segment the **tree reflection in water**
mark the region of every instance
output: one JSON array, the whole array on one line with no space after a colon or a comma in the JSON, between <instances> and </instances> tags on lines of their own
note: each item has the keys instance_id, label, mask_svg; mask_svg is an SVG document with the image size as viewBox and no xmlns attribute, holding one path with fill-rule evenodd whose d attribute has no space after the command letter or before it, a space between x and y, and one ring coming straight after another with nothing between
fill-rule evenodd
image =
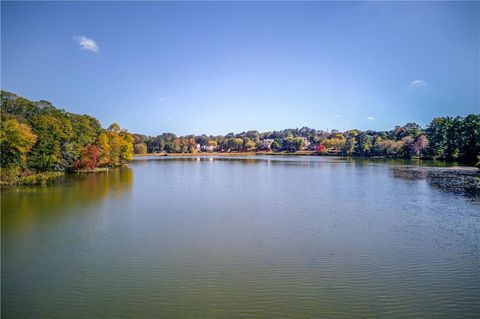
<instances>
[{"instance_id":1,"label":"tree reflection in water","mask_svg":"<svg viewBox=\"0 0 480 319\"><path fill-rule=\"evenodd\" d=\"M6 229L18 227L27 227L35 223L36 218L51 219L58 218L72 210L76 205L90 206L104 199L108 196L116 197L127 191L131 190L133 182L133 170L126 167L122 167L99 173L66 175L55 183L47 186L41 186L21 187L5 189L1 192L8 193L9 196L4 196L1 204L2 208L2 228Z\"/></svg>"}]
</instances>

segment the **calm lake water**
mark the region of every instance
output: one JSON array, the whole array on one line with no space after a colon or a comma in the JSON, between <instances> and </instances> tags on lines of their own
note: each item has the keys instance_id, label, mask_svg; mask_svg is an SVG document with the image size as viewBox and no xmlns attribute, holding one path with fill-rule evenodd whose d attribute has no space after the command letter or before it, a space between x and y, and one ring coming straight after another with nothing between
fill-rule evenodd
<instances>
[{"instance_id":1,"label":"calm lake water","mask_svg":"<svg viewBox=\"0 0 480 319\"><path fill-rule=\"evenodd\" d=\"M46 187L28 187L3 190L1 206L2 272L2 318L392 318L478 318L480 313L480 204L478 199L437 189L421 178L405 178L394 172L399 166L415 162L350 160L320 157L188 158L169 158L138 159L130 167L100 174L66 177L62 182Z\"/></svg>"}]
</instances>

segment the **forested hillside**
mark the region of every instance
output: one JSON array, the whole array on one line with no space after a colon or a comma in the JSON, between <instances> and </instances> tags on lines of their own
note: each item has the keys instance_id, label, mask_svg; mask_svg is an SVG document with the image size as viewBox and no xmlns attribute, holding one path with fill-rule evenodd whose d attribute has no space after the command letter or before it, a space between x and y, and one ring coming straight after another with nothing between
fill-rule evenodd
<instances>
[{"instance_id":1,"label":"forested hillside","mask_svg":"<svg viewBox=\"0 0 480 319\"><path fill-rule=\"evenodd\" d=\"M2 183L14 183L17 179L35 175L44 172L69 172L77 170L91 170L101 167L112 167L124 164L133 157L133 138L131 134L124 130L117 124L110 125L107 129L103 129L98 120L90 116L71 113L57 108L47 101L34 102L2 90L1 95L1 128L0 141L2 177Z\"/></svg>"}]
</instances>

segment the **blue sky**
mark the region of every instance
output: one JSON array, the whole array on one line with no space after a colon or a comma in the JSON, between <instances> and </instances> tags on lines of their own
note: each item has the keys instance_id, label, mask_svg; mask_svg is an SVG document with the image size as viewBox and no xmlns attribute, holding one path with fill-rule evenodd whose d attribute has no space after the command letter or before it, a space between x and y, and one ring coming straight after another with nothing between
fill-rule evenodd
<instances>
[{"instance_id":1,"label":"blue sky","mask_svg":"<svg viewBox=\"0 0 480 319\"><path fill-rule=\"evenodd\" d=\"M164 132L220 134L256 129L261 131L307 126L319 129L390 129L399 123L416 122L424 126L434 117L480 113L480 21L480 2L472 2L158 2L2 2L1 88L34 100L45 99L69 111L95 116L106 126L115 121L130 131L154 135Z\"/></svg>"}]
</instances>

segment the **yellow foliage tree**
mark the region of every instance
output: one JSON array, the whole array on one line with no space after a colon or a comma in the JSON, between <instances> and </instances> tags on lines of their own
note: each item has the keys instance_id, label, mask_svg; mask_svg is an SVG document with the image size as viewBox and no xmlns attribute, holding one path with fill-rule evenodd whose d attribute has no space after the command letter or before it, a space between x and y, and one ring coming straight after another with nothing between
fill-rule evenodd
<instances>
[{"instance_id":1,"label":"yellow foliage tree","mask_svg":"<svg viewBox=\"0 0 480 319\"><path fill-rule=\"evenodd\" d=\"M27 159L27 154L31 149L37 140L37 136L32 131L29 125L21 123L12 117L6 118L2 116L0 135L1 163L1 167L11 168L12 167L24 167Z\"/></svg>"}]
</instances>

